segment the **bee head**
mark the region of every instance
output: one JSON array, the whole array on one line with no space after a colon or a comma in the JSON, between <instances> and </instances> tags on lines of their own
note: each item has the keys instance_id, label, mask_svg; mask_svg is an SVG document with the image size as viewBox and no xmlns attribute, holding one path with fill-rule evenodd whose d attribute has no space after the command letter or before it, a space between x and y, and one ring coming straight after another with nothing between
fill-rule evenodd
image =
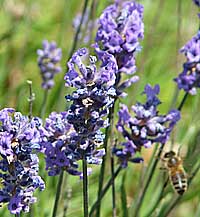
<instances>
[{"instance_id":1,"label":"bee head","mask_svg":"<svg viewBox=\"0 0 200 217\"><path fill-rule=\"evenodd\" d=\"M175 156L177 154L173 151L168 151L170 152L166 152L164 155L164 158L170 158Z\"/></svg>"}]
</instances>

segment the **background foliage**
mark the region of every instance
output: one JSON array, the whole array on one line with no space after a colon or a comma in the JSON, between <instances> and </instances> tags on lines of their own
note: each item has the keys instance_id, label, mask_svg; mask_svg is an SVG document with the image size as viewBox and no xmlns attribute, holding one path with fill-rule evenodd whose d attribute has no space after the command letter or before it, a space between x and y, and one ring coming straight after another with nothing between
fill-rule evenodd
<instances>
[{"instance_id":1,"label":"background foliage","mask_svg":"<svg viewBox=\"0 0 200 217\"><path fill-rule=\"evenodd\" d=\"M51 92L48 101L46 116L53 110L62 111L66 108L66 102L64 98L68 91L64 86L63 76L66 70L66 64L74 38L74 31L72 27L72 22L77 13L81 12L83 5L83 1L77 0L70 1L62 0L58 1L54 0L49 1L45 0L0 0L0 108L13 107L22 112L28 114L28 87L26 80L33 80L33 89L36 96L33 109L33 114L38 115L44 93L41 87L41 80L37 63L36 50L41 47L42 39L55 40L63 50L62 73L56 76L56 85ZM129 97L124 101L130 106L137 101L145 99L140 95L146 83L155 84L159 83L161 88L160 98L163 102L160 107L161 112L167 112L169 108L177 106L183 96L183 90L178 94L175 83L173 79L182 69L183 56L177 52L198 30L197 9L191 1L185 0L139 0L144 6L145 37L142 43L143 49L137 58L138 75L140 75L140 81L128 89ZM188 148L199 144L199 131L200 127L199 116L199 95L195 97L189 97L182 111L182 119L176 128L172 137L175 146L181 146L181 155L186 155ZM142 187L145 174L153 150L144 150L145 163L141 166L131 165L117 178L116 185L118 212L123 217L121 205L121 191L126 188L128 207L132 201L136 201L138 189ZM152 214L148 214L155 203L165 181L163 172L157 168L141 209L140 217L157 216L158 211L169 204L170 199L176 197L169 184L164 190L165 200L157 200L161 203ZM59 216L63 216L63 207L68 207L68 217L81 216L82 210L82 182L76 177L66 177L63 185L62 198L59 205ZM199 182L200 176L196 176L189 189L171 214L171 216L181 217L192 216L196 217L200 216L200 206L199 201L200 189ZM41 162L41 175L46 181L46 190L38 195L38 202L33 206L32 217L42 216L47 217L51 215L55 193L57 178L48 177ZM89 205L93 203L96 197L99 167L94 165L93 172L89 179L90 189ZM102 211L102 216L111 216L111 197L109 192L103 200ZM101 12L112 1L100 0L94 11L95 17L99 16ZM186 157L186 170L190 177L192 153L196 151L190 151ZM0 212L0 216L9 216L8 211L3 208ZM83 46L80 40L76 48ZM108 164L107 175L111 174ZM67 205L67 198L71 198ZM21 216L30 216L28 213ZM167 149L171 148L169 143Z\"/></svg>"}]
</instances>

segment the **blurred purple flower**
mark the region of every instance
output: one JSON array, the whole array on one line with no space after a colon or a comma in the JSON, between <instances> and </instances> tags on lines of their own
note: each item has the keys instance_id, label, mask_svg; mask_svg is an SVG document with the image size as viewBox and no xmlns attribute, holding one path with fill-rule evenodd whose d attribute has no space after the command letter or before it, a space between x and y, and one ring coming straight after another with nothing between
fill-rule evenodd
<instances>
[{"instance_id":1,"label":"blurred purple flower","mask_svg":"<svg viewBox=\"0 0 200 217\"><path fill-rule=\"evenodd\" d=\"M183 70L175 80L177 82L179 90L180 89L184 89L184 91L188 92L193 95L196 94L196 88L199 88L200 86L200 30L197 35L192 38L181 50L182 53L184 53L187 59L187 60L183 65Z\"/></svg>"},{"instance_id":2,"label":"blurred purple flower","mask_svg":"<svg viewBox=\"0 0 200 217\"><path fill-rule=\"evenodd\" d=\"M44 188L44 182L38 174L38 158L36 153L42 149L39 144L43 141L43 137L45 133L45 131L42 126L42 123L40 119L35 117L30 120L25 116L11 108L6 108L0 111L0 153L1 157L0 164L0 172L1 182L2 186L0 190L0 203L8 203L8 208L12 214L17 214L21 212L21 211L28 212L30 204L36 202L36 198L32 197L34 192L38 187L42 191Z\"/></svg>"},{"instance_id":3,"label":"blurred purple flower","mask_svg":"<svg viewBox=\"0 0 200 217\"><path fill-rule=\"evenodd\" d=\"M194 4L196 4L199 8L200 6L200 0L193 0Z\"/></svg>"},{"instance_id":4,"label":"blurred purple flower","mask_svg":"<svg viewBox=\"0 0 200 217\"><path fill-rule=\"evenodd\" d=\"M43 49L39 49L37 50L38 58L38 65L40 69L42 78L43 80L42 87L45 89L51 89L54 85L54 77L57 73L61 72L61 68L59 64L59 63L61 60L62 56L62 52L61 48L57 48L57 46L55 42L49 42L46 40L44 40L43 43Z\"/></svg>"},{"instance_id":5,"label":"blurred purple flower","mask_svg":"<svg viewBox=\"0 0 200 217\"><path fill-rule=\"evenodd\" d=\"M153 89L150 85L146 85L144 93L147 95L147 99L145 104L138 103L134 106L132 106L132 111L136 114L133 117L130 113L126 105L122 105L118 113L119 117L118 121L117 126L118 131L122 134L126 141L121 144L122 147L114 147L113 152L119 159L123 167L127 167L128 161L133 162L139 162L135 158L135 153L140 151L142 147L148 148L152 146L152 144L157 142L163 144L167 141L174 126L180 118L180 113L176 110L171 110L168 114L164 115L159 115L156 107L160 104L160 100L158 99L157 94L159 94L159 87L157 84ZM141 158L138 159L142 160Z\"/></svg>"},{"instance_id":6,"label":"blurred purple flower","mask_svg":"<svg viewBox=\"0 0 200 217\"><path fill-rule=\"evenodd\" d=\"M78 36L78 40L83 42L84 44L88 44L91 40L92 34L93 36L92 32L96 29L97 29L97 20L95 19L91 20L90 17L90 10L87 9L84 15L81 27L81 31L80 31ZM81 20L82 16L79 12L79 14L77 14L73 20L73 27L76 32L78 30Z\"/></svg>"}]
</instances>

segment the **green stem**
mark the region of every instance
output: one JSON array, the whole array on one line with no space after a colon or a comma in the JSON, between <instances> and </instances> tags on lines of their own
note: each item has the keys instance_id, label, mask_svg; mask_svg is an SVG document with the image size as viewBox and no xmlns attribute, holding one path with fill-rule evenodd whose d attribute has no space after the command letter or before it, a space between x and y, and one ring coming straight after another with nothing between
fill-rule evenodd
<instances>
[{"instance_id":1,"label":"green stem","mask_svg":"<svg viewBox=\"0 0 200 217\"><path fill-rule=\"evenodd\" d=\"M29 96L28 100L29 104L29 119L33 118L32 117L33 103L34 99L35 101L35 96L32 90L32 81L28 80L27 82L29 86Z\"/></svg>"},{"instance_id":2,"label":"green stem","mask_svg":"<svg viewBox=\"0 0 200 217\"><path fill-rule=\"evenodd\" d=\"M56 195L54 205L52 217L56 217L57 216L57 212L59 200L61 192L62 185L64 172L63 169L60 174L58 182L57 187Z\"/></svg>"},{"instance_id":3,"label":"green stem","mask_svg":"<svg viewBox=\"0 0 200 217\"><path fill-rule=\"evenodd\" d=\"M88 0L85 0L82 12L81 19L80 23L75 34L75 35L72 46L69 53L67 61L68 62L73 54L76 48L79 41L78 39L82 25L84 16L85 16L86 11L88 4ZM56 104L57 100L55 100L55 98L56 96L56 98L61 95L61 93L64 87L64 83L63 76L61 82L60 80L60 85L58 85L58 87L55 92L55 96L54 98L53 96L51 99L49 103L49 107L52 108ZM68 71L68 66L67 69L66 71Z\"/></svg>"},{"instance_id":4,"label":"green stem","mask_svg":"<svg viewBox=\"0 0 200 217\"><path fill-rule=\"evenodd\" d=\"M121 183L120 189L121 193L121 200L122 214L123 212L122 216L124 217L128 217L127 201L127 197L125 185L126 177L126 172L128 171L125 171L122 178Z\"/></svg>"},{"instance_id":5,"label":"green stem","mask_svg":"<svg viewBox=\"0 0 200 217\"><path fill-rule=\"evenodd\" d=\"M43 101L41 105L40 111L39 114L40 112L40 117L43 118L44 118L45 113L47 104L48 93L48 89L44 91Z\"/></svg>"},{"instance_id":6,"label":"green stem","mask_svg":"<svg viewBox=\"0 0 200 217\"><path fill-rule=\"evenodd\" d=\"M111 152L111 157L110 161L111 165L111 171L112 187L112 216L115 217L116 217L116 199L115 188L115 184L114 169L114 157Z\"/></svg>"},{"instance_id":7,"label":"green stem","mask_svg":"<svg viewBox=\"0 0 200 217\"><path fill-rule=\"evenodd\" d=\"M104 178L105 174L105 170L107 154L106 154L103 157L103 158L100 170L99 178L98 195L97 200L99 200L100 199L103 187ZM109 125L106 129L105 136L104 144L103 146L105 150L105 154L106 153L107 153L108 140L110 132L110 127ZM111 119L113 118L114 107L115 103L115 101L113 107L110 108L108 116L109 122L110 123L111 123ZM101 203L99 203L96 209L96 217L99 217L100 215Z\"/></svg>"},{"instance_id":8,"label":"green stem","mask_svg":"<svg viewBox=\"0 0 200 217\"><path fill-rule=\"evenodd\" d=\"M109 189L112 183L112 177L111 177L105 186L102 190L100 196L95 202L92 206L89 214L89 217L92 217L94 213L94 212L98 206L102 199L105 195ZM122 169L121 166L119 166L114 174L114 178L116 178L121 170Z\"/></svg>"},{"instance_id":9,"label":"green stem","mask_svg":"<svg viewBox=\"0 0 200 217\"><path fill-rule=\"evenodd\" d=\"M180 112L186 100L189 93L187 92L186 92L178 108L178 109Z\"/></svg>"},{"instance_id":10,"label":"green stem","mask_svg":"<svg viewBox=\"0 0 200 217\"><path fill-rule=\"evenodd\" d=\"M158 207L159 203L161 203L163 197L164 191L165 188L168 182L169 178L169 176L167 180L163 185L162 188L156 201L154 204L154 205L148 213L148 214L144 216L147 217L152 216L153 213L156 208Z\"/></svg>"},{"instance_id":11,"label":"green stem","mask_svg":"<svg viewBox=\"0 0 200 217\"><path fill-rule=\"evenodd\" d=\"M154 174L154 172L159 160L164 147L164 144L162 144L160 148L157 156L154 161L146 181L143 189L140 195L139 194L139 198L137 202L136 201L136 206L134 217L138 217L139 216L139 212L143 201L145 196L150 183Z\"/></svg>"},{"instance_id":12,"label":"green stem","mask_svg":"<svg viewBox=\"0 0 200 217\"><path fill-rule=\"evenodd\" d=\"M88 217L88 184L87 169L87 163L85 154L84 154L82 162L83 178L83 196L84 212L84 217Z\"/></svg>"}]
</instances>

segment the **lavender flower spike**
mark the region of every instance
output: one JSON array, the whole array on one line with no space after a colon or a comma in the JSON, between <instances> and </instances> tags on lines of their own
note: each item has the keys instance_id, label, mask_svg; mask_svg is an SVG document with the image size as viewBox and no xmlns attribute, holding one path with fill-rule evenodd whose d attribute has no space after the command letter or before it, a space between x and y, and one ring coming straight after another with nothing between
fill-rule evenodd
<instances>
[{"instance_id":1,"label":"lavender flower spike","mask_svg":"<svg viewBox=\"0 0 200 217\"><path fill-rule=\"evenodd\" d=\"M168 114L164 115L159 115L157 110L157 106L161 103L157 96L159 92L159 87L157 84L153 89L150 85L146 85L144 92L148 98L147 99L145 104L137 103L132 107L132 111L136 114L133 117L129 112L127 106L123 105L119 111L119 119L117 125L118 130L123 136L125 140L119 147L114 147L113 153L118 157L122 167L126 167L129 161L134 163L143 160L140 158L135 158L136 152L140 152L142 147L148 148L152 146L152 144L157 142L163 144L167 141L174 126L180 118L180 114L178 110L171 110Z\"/></svg>"},{"instance_id":2,"label":"lavender flower spike","mask_svg":"<svg viewBox=\"0 0 200 217\"><path fill-rule=\"evenodd\" d=\"M65 97L67 100L72 102L67 117L68 121L73 127L76 133L71 139L74 141L73 147L75 148L75 152L79 154L79 159L83 159L83 155L85 155L88 163L91 164L101 164L101 157L105 154L105 150L102 147L104 136L100 129L107 127L106 115L107 116L109 107L113 105L115 94L116 96L115 90L113 86L115 82L115 75L117 70L118 70L115 58L107 52L103 51L101 60L102 62L99 68L96 66L97 58L94 56L88 56L88 51L84 48L83 48L76 51L68 63L69 72L65 75L66 85L77 89L70 95ZM86 59L89 59L89 65L85 65Z\"/></svg>"},{"instance_id":3,"label":"lavender flower spike","mask_svg":"<svg viewBox=\"0 0 200 217\"><path fill-rule=\"evenodd\" d=\"M179 90L180 89L184 89L184 91L188 92L193 95L196 94L196 88L199 88L200 86L200 31L199 31L196 36L193 37L181 50L182 53L184 53L187 59L187 60L183 65L183 72L179 74L179 76L174 80L177 82Z\"/></svg>"},{"instance_id":4,"label":"lavender flower spike","mask_svg":"<svg viewBox=\"0 0 200 217\"><path fill-rule=\"evenodd\" d=\"M28 213L30 204L35 203L37 199L33 195L34 191L38 188L41 190L43 190L45 186L43 181L38 174L39 167L38 162L39 160L36 154L40 149L40 144L44 135L45 131L42 126L41 120L38 118L34 118L30 120L25 116L18 112L15 112L15 109L7 108L0 111L0 154L1 158L0 163L0 174L1 180L0 199L0 203L7 203L11 214L18 214L23 211Z\"/></svg>"},{"instance_id":5,"label":"lavender flower spike","mask_svg":"<svg viewBox=\"0 0 200 217\"><path fill-rule=\"evenodd\" d=\"M67 112L55 113L57 112L52 112L46 120L45 128L48 132L47 141L43 144L45 156L46 164L46 170L48 170L48 174L49 176L53 176L57 175L63 170L73 175L81 175L81 172L77 171L78 165L76 161L79 159L79 156L74 148L73 141L74 143L73 138L76 134L74 130L72 125L68 123L67 117L68 113Z\"/></svg>"},{"instance_id":6,"label":"lavender flower spike","mask_svg":"<svg viewBox=\"0 0 200 217\"><path fill-rule=\"evenodd\" d=\"M133 1L116 1L115 4L108 6L103 12L99 19L99 27L96 36L96 43L106 51L113 54L117 60L118 68L119 68L118 72L124 72L128 74L132 74L136 71L135 60L134 54L140 50L139 39L143 39L144 25L142 20L143 18L143 6Z\"/></svg>"},{"instance_id":7,"label":"lavender flower spike","mask_svg":"<svg viewBox=\"0 0 200 217\"><path fill-rule=\"evenodd\" d=\"M38 65L40 69L42 78L43 80L42 87L45 89L51 89L54 85L54 77L57 73L61 72L61 66L60 68L59 63L61 60L62 56L62 52L61 48L57 48L57 46L55 42L49 42L46 40L44 40L43 43L43 49L39 49L37 50L38 58Z\"/></svg>"}]
</instances>

